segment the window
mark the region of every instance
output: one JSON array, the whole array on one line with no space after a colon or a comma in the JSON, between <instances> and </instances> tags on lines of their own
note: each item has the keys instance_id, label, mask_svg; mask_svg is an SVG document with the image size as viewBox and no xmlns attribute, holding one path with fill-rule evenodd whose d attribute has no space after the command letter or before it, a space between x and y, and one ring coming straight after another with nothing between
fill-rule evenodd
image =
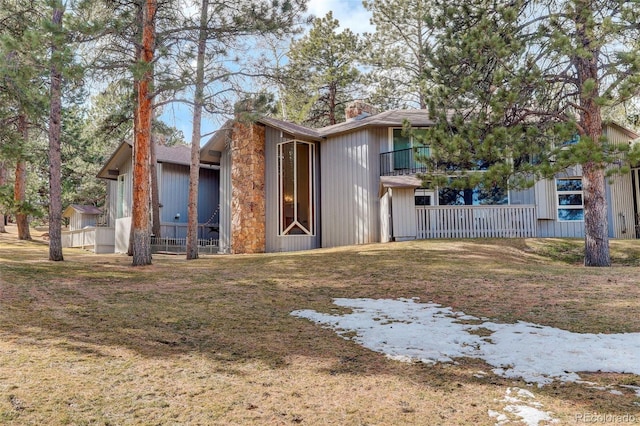
<instances>
[{"instance_id":1,"label":"window","mask_svg":"<svg viewBox=\"0 0 640 426\"><path fill-rule=\"evenodd\" d=\"M315 145L311 143L293 140L278 144L279 209L279 235L315 235L315 198L314 194L315 180Z\"/></svg>"},{"instance_id":2,"label":"window","mask_svg":"<svg viewBox=\"0 0 640 426\"><path fill-rule=\"evenodd\" d=\"M421 188L415 189L415 206L431 206L433 197L433 191Z\"/></svg>"},{"instance_id":3,"label":"window","mask_svg":"<svg viewBox=\"0 0 640 426\"><path fill-rule=\"evenodd\" d=\"M564 178L556 180L556 185L558 212L558 221L584 221L584 207L583 198L582 179L578 177L575 178Z\"/></svg>"},{"instance_id":4,"label":"window","mask_svg":"<svg viewBox=\"0 0 640 426\"><path fill-rule=\"evenodd\" d=\"M425 166L415 159L416 154L427 157L430 155L429 147L423 144L426 139L426 129L413 129L413 135L402 136L403 129L392 129L393 159L393 166L394 170L419 168Z\"/></svg>"},{"instance_id":5,"label":"window","mask_svg":"<svg viewBox=\"0 0 640 426\"><path fill-rule=\"evenodd\" d=\"M125 213L125 181L126 175L119 175L117 179L117 198L116 203L117 209L116 214L116 218L120 218L124 217Z\"/></svg>"},{"instance_id":6,"label":"window","mask_svg":"<svg viewBox=\"0 0 640 426\"><path fill-rule=\"evenodd\" d=\"M508 204L508 191L497 186L487 187L482 185L478 185L471 189L441 188L438 192L438 197L439 205L467 205L471 206L478 205L504 205Z\"/></svg>"}]
</instances>

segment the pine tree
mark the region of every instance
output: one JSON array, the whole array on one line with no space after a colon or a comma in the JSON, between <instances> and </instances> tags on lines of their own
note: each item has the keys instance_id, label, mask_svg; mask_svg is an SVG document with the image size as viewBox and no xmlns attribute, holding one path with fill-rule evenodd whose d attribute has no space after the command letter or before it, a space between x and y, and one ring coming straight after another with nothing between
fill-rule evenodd
<instances>
[{"instance_id":1,"label":"pine tree","mask_svg":"<svg viewBox=\"0 0 640 426\"><path fill-rule=\"evenodd\" d=\"M366 63L372 68L367 77L370 86L375 90L371 101L387 108L395 108L411 106L426 109L426 97L430 86L429 81L425 79L430 63L429 59L439 27L433 25L435 2L432 0L364 0L363 6L372 13L371 23L375 26L375 32L366 35Z\"/></svg>"},{"instance_id":2,"label":"pine tree","mask_svg":"<svg viewBox=\"0 0 640 426\"><path fill-rule=\"evenodd\" d=\"M525 187L541 177L553 177L555 173L575 164L581 165L584 197L585 249L585 266L610 266L605 179L608 165L626 155L627 147L608 144L603 136L602 107L615 105L637 96L640 79L640 53L637 41L640 35L637 24L640 12L633 1L594 0L530 1L526 0L493 2L476 0L444 7L434 25L446 29L437 41L438 48L433 57L434 70L428 77L439 85L430 98L430 109L440 124L428 134L434 157L428 160L431 169L425 179L438 184L469 188L480 183L486 187ZM579 137L579 142L567 147L562 143ZM474 168L484 169L485 173L471 173Z\"/></svg>"},{"instance_id":3,"label":"pine tree","mask_svg":"<svg viewBox=\"0 0 640 426\"><path fill-rule=\"evenodd\" d=\"M290 61L285 72L285 100L289 120L314 127L336 124L344 113L345 104L355 98L360 91L359 81L361 74L357 67L362 48L362 44L358 36L347 28L338 33L339 21L329 12L325 17L315 19L309 33L292 43L288 56Z\"/></svg>"}]
</instances>

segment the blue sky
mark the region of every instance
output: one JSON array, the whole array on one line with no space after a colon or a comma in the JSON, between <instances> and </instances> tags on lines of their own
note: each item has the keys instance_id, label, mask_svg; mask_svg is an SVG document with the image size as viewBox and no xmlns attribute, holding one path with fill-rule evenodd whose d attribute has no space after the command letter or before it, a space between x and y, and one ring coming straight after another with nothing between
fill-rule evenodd
<instances>
[{"instance_id":1,"label":"blue sky","mask_svg":"<svg viewBox=\"0 0 640 426\"><path fill-rule=\"evenodd\" d=\"M348 28L357 33L369 32L373 31L373 27L369 24L370 14L362 5L362 0L309 0L308 5L308 13L318 17L322 17L332 10L334 18L338 19L342 28ZM164 108L163 114L159 117L166 123L175 127L183 132L186 141L190 143L192 128L192 114L190 108L182 104L170 104ZM204 116L202 124L202 134L209 133L219 128L224 118L218 117ZM209 138L207 137L201 142L203 143Z\"/></svg>"}]
</instances>

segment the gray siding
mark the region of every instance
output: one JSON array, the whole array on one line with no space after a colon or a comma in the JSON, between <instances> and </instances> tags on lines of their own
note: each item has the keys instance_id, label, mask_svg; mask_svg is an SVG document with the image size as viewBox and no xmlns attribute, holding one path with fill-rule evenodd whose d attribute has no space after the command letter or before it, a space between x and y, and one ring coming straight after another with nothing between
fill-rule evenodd
<instances>
[{"instance_id":1,"label":"gray siding","mask_svg":"<svg viewBox=\"0 0 640 426\"><path fill-rule=\"evenodd\" d=\"M393 188L391 197L393 217L393 236L396 241L400 241L416 239L417 234L415 201L414 188Z\"/></svg>"},{"instance_id":2,"label":"gray siding","mask_svg":"<svg viewBox=\"0 0 640 426\"><path fill-rule=\"evenodd\" d=\"M631 177L631 173L627 173L623 175L615 176L612 183L607 185L609 202L608 206L609 214L609 235L614 238L627 239L631 239L636 238L635 231L635 222L633 200L633 189Z\"/></svg>"},{"instance_id":3,"label":"gray siding","mask_svg":"<svg viewBox=\"0 0 640 426\"><path fill-rule=\"evenodd\" d=\"M266 179L266 186L265 190L266 202L266 252L280 252L306 250L320 247L320 232L321 226L318 215L316 213L315 235L310 236L304 235L294 235L278 236L279 201L277 155L277 144L283 140L281 131L275 129L267 126L265 136L266 142L265 149L266 165L265 169ZM319 207L319 196L317 188L320 181L318 176L320 171L319 162L319 144L316 143L316 186L314 194L316 201L316 212ZM285 139L292 139L290 136Z\"/></svg>"},{"instance_id":4,"label":"gray siding","mask_svg":"<svg viewBox=\"0 0 640 426\"><path fill-rule=\"evenodd\" d=\"M535 205L535 190L533 187L527 189L516 191L509 191L509 197L510 205Z\"/></svg>"},{"instance_id":5,"label":"gray siding","mask_svg":"<svg viewBox=\"0 0 640 426\"><path fill-rule=\"evenodd\" d=\"M330 138L321 145L321 193L322 207L321 211L322 233L322 246L329 247L378 242L380 238L379 211L379 158L381 142L387 143L388 131L385 127L359 131Z\"/></svg>"},{"instance_id":6,"label":"gray siding","mask_svg":"<svg viewBox=\"0 0 640 426\"><path fill-rule=\"evenodd\" d=\"M132 213L132 198L133 180L132 165L130 161L126 161L120 168L120 175L125 175L124 182L124 200L117 200L123 202L123 212L122 217L130 217ZM116 186L116 199L117 197L117 184Z\"/></svg>"},{"instance_id":7,"label":"gray siding","mask_svg":"<svg viewBox=\"0 0 640 426\"><path fill-rule=\"evenodd\" d=\"M220 253L230 253L231 223L231 198L232 194L231 179L231 153L229 149L224 150L221 157L220 174L220 188L219 197L220 209L219 213L220 223L220 228L219 241Z\"/></svg>"},{"instance_id":8,"label":"gray siding","mask_svg":"<svg viewBox=\"0 0 640 426\"><path fill-rule=\"evenodd\" d=\"M159 181L160 201L162 205L161 212L161 222L183 223L187 223L188 207L189 177L189 167L180 165L164 163L161 168L161 178ZM210 169L201 169L199 174L198 197L198 223L204 223L208 221L217 209L219 201L218 191L219 179L219 171ZM177 221L175 218L178 213L180 217Z\"/></svg>"},{"instance_id":9,"label":"gray siding","mask_svg":"<svg viewBox=\"0 0 640 426\"><path fill-rule=\"evenodd\" d=\"M69 230L75 230L82 229L86 227L95 227L97 224L97 215L90 215L84 214L74 211L69 220Z\"/></svg>"},{"instance_id":10,"label":"gray siding","mask_svg":"<svg viewBox=\"0 0 640 426\"><path fill-rule=\"evenodd\" d=\"M107 224L110 228L115 226L117 202L117 181L113 180L109 180L107 183L107 189L106 204L104 208L106 212L107 219Z\"/></svg>"},{"instance_id":11,"label":"gray siding","mask_svg":"<svg viewBox=\"0 0 640 426\"><path fill-rule=\"evenodd\" d=\"M537 237L548 238L580 238L584 237L584 222L560 222L553 220L538 220L537 233Z\"/></svg>"}]
</instances>

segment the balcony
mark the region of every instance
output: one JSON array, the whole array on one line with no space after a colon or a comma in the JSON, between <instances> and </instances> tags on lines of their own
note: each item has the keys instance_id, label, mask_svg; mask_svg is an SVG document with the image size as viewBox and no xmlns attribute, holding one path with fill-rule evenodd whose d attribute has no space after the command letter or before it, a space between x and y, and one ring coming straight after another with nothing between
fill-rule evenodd
<instances>
[{"instance_id":1,"label":"balcony","mask_svg":"<svg viewBox=\"0 0 640 426\"><path fill-rule=\"evenodd\" d=\"M416 157L421 158L429 157L429 146L420 146L407 149L393 151L380 154L380 176L412 175L418 173L423 173L427 171L427 166L416 159Z\"/></svg>"}]
</instances>

